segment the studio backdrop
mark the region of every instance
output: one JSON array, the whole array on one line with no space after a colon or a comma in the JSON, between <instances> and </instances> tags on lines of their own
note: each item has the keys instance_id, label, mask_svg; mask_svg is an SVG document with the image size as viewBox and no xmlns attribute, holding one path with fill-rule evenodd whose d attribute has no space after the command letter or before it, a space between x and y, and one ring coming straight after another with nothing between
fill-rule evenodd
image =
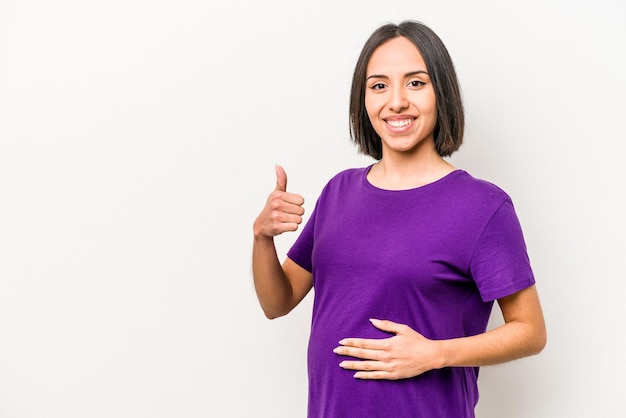
<instances>
[{"instance_id":1,"label":"studio backdrop","mask_svg":"<svg viewBox=\"0 0 626 418\"><path fill-rule=\"evenodd\" d=\"M281 163L288 175L288 190L304 195L309 215L324 184L340 170L372 163L350 143L347 114L351 76L362 44L378 25L412 18L427 24L442 37L456 65L467 114L466 142L450 161L456 166L502 187L512 198L523 227L548 327L548 345L540 355L480 370L478 416L488 418L623 417L626 371L623 296L626 291L624 197L624 123L626 88L626 5L618 0L496 2L492 1L263 1L135 0L83 1L3 0L0 4L0 418L165 417L305 417L307 396L306 351L311 315L312 293L288 316L272 321L265 319L255 296L251 274L252 223L275 184L274 164ZM281 235L276 241L281 260L299 232ZM495 308L491 327L503 321Z\"/></svg>"}]
</instances>

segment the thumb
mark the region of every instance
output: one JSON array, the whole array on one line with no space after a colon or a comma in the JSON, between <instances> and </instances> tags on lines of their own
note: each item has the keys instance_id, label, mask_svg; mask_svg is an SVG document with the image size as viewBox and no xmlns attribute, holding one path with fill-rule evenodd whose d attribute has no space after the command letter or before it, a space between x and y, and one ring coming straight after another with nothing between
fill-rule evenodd
<instances>
[{"instance_id":1,"label":"thumb","mask_svg":"<svg viewBox=\"0 0 626 418\"><path fill-rule=\"evenodd\" d=\"M284 192L286 191L287 181L287 176L285 171L281 166L277 164L275 167L276 175L276 190L282 191Z\"/></svg>"}]
</instances>

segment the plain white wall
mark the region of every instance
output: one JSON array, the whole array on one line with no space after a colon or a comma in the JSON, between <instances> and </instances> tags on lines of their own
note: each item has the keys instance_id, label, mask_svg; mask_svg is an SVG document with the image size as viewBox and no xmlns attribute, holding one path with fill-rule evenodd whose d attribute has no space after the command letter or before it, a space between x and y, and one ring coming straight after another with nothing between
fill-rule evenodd
<instances>
[{"instance_id":1,"label":"plain white wall","mask_svg":"<svg viewBox=\"0 0 626 418\"><path fill-rule=\"evenodd\" d=\"M311 303L310 296L291 315L272 322L264 318L256 300L250 277L251 224L274 185L273 164L282 163L289 176L288 188L305 196L309 212L326 180L340 169L371 163L349 143L346 114L351 74L362 43L379 24L409 18L424 21L443 38L456 64L464 94L468 120L466 142L451 162L506 189L512 197L523 225L549 328L549 344L541 356L481 369L479 417L614 417L626 414L623 404L626 340L624 336L625 240L623 169L626 53L625 5L619 0L497 2L493 1L322 1L208 2L196 0L21 1L0 1L0 418L53 417L302 417L306 410L306 350ZM298 234L287 234L277 240L281 258Z\"/></svg>"}]
</instances>

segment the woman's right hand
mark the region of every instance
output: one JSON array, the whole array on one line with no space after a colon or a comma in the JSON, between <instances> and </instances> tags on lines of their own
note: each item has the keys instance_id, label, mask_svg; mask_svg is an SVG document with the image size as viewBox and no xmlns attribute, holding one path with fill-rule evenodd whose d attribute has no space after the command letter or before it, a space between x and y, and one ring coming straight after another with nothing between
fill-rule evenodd
<instances>
[{"instance_id":1,"label":"woman's right hand","mask_svg":"<svg viewBox=\"0 0 626 418\"><path fill-rule=\"evenodd\" d=\"M256 219L253 226L255 238L273 237L287 231L295 231L302 221L304 198L297 194L286 192L287 180L287 176L282 166L276 165L276 188L269 196L263 209Z\"/></svg>"}]
</instances>

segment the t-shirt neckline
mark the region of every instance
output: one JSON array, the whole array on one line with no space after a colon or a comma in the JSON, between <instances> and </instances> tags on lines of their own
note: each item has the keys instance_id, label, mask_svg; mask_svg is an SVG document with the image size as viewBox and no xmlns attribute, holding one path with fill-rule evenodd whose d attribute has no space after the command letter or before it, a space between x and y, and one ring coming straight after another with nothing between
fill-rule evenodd
<instances>
[{"instance_id":1,"label":"t-shirt neckline","mask_svg":"<svg viewBox=\"0 0 626 418\"><path fill-rule=\"evenodd\" d=\"M452 171L444 176L432 182L419 186L413 188L396 190L390 189L384 189L373 185L367 178L367 176L370 171L375 163L368 165L363 171L362 176L362 181L364 185L367 189L382 193L396 194L418 192L418 191L427 190L447 181L449 179L456 176L457 174L464 173L464 170L460 169L456 169Z\"/></svg>"}]
</instances>

